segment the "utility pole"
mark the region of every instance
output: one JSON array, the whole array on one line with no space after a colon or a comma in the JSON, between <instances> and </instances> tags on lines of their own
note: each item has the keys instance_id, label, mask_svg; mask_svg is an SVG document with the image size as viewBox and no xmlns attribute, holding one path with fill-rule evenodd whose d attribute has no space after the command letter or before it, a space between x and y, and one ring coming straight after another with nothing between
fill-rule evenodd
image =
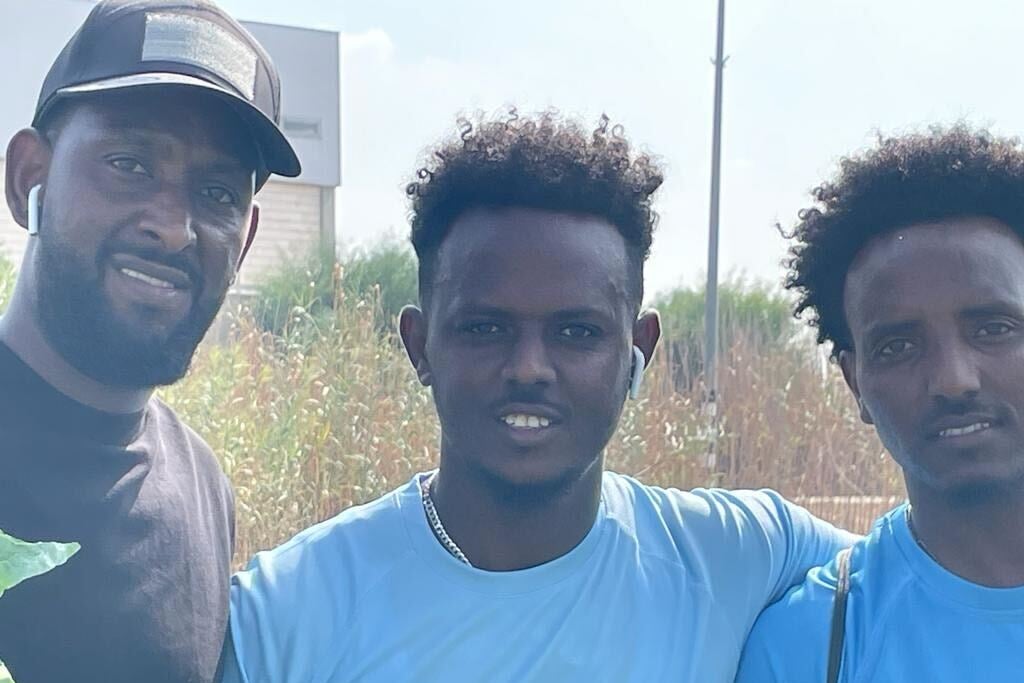
<instances>
[{"instance_id":1,"label":"utility pole","mask_svg":"<svg viewBox=\"0 0 1024 683\"><path fill-rule=\"evenodd\" d=\"M718 5L716 57L713 61L715 68L714 108L708 258L705 310L705 358L704 373L706 393L704 408L709 436L707 464L714 474L717 464L718 408L719 398L717 364L718 336L718 255L719 233L720 169L722 115L722 94L724 69L727 59L724 55L725 0L719 0Z\"/></svg>"}]
</instances>

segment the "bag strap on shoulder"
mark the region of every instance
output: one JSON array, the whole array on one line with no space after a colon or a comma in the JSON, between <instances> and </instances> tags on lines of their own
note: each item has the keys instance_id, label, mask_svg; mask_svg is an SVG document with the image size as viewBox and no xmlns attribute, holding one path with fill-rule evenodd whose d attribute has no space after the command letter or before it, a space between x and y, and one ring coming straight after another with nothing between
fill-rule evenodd
<instances>
[{"instance_id":1,"label":"bag strap on shoulder","mask_svg":"<svg viewBox=\"0 0 1024 683\"><path fill-rule=\"evenodd\" d=\"M839 677L843 653L845 634L847 605L850 588L850 562L851 548L845 548L837 554L837 585L835 593L832 614L827 673L827 683L839 683Z\"/></svg>"}]
</instances>

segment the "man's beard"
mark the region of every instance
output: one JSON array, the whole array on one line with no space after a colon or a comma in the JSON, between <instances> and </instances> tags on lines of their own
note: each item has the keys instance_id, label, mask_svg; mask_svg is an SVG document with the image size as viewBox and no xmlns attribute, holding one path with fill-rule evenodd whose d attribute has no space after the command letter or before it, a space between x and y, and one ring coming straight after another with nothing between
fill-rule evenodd
<instances>
[{"instance_id":1,"label":"man's beard","mask_svg":"<svg viewBox=\"0 0 1024 683\"><path fill-rule=\"evenodd\" d=\"M202 305L195 299L185 318L166 333L155 333L139 324L132 325L123 320L109 306L103 280L107 271L105 265L111 249L101 248L91 273L75 249L59 240L45 238L40 234L35 284L41 326L49 342L64 359L81 373L103 384L128 388L150 388L174 383L186 374L196 348L216 316L226 292L211 305ZM201 282L194 278L195 291L201 291ZM168 260L150 256L153 261Z\"/></svg>"}]
</instances>

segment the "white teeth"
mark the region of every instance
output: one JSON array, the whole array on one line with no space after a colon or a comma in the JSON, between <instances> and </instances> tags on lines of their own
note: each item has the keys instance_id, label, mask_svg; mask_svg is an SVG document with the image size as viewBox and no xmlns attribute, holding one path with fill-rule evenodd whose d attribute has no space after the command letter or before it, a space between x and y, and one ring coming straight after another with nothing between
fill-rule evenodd
<instances>
[{"instance_id":1,"label":"white teeth","mask_svg":"<svg viewBox=\"0 0 1024 683\"><path fill-rule=\"evenodd\" d=\"M175 286L171 283L145 274L129 268L121 268L120 272L127 276L157 287L168 289L173 289Z\"/></svg>"},{"instance_id":2,"label":"white teeth","mask_svg":"<svg viewBox=\"0 0 1024 683\"><path fill-rule=\"evenodd\" d=\"M951 428L943 430L939 433L939 437L950 437L966 435L970 434L990 428L990 423L985 422L981 422L960 428Z\"/></svg>"},{"instance_id":3,"label":"white teeth","mask_svg":"<svg viewBox=\"0 0 1024 683\"><path fill-rule=\"evenodd\" d=\"M535 429L544 428L550 426L550 419L542 416L529 415L525 414L510 414L501 418L508 426L523 429Z\"/></svg>"}]
</instances>

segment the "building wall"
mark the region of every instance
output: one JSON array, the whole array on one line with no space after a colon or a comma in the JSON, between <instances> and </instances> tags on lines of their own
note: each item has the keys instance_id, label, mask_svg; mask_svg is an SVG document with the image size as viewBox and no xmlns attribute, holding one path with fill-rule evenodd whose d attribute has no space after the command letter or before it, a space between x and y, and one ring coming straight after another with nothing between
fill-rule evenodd
<instances>
[{"instance_id":1,"label":"building wall","mask_svg":"<svg viewBox=\"0 0 1024 683\"><path fill-rule=\"evenodd\" d=\"M260 225L255 241L239 273L236 288L244 292L250 289L278 264L291 259L304 257L320 244L322 220L330 218L321 214L321 187L271 181L266 184L257 197L260 207Z\"/></svg>"},{"instance_id":2,"label":"building wall","mask_svg":"<svg viewBox=\"0 0 1024 683\"><path fill-rule=\"evenodd\" d=\"M330 214L323 212L324 195L332 196L334 189L305 184L287 183L271 180L266 184L257 197L261 210L260 230L239 275L235 288L242 292L251 291L255 284L285 258L304 256L333 233L333 205L329 206ZM5 204L0 209L0 255L16 264L20 262L28 234L16 224ZM4 160L0 158L0 179L4 176Z\"/></svg>"},{"instance_id":3,"label":"building wall","mask_svg":"<svg viewBox=\"0 0 1024 683\"><path fill-rule=\"evenodd\" d=\"M282 128L302 162L303 172L297 182L328 187L341 185L340 141L340 46L338 33L333 32L249 22L242 22L273 58L280 75L282 90Z\"/></svg>"}]
</instances>

